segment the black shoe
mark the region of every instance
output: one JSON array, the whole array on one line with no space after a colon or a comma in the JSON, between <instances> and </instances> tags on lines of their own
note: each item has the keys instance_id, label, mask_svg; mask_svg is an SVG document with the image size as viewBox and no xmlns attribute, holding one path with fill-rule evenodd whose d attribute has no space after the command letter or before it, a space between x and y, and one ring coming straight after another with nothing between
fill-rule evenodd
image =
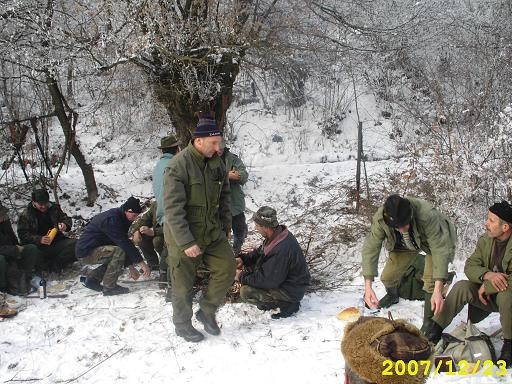
<instances>
[{"instance_id":1,"label":"black shoe","mask_svg":"<svg viewBox=\"0 0 512 384\"><path fill-rule=\"evenodd\" d=\"M167 271L159 270L159 282L162 283L167 283L168 279L167 281Z\"/></svg>"},{"instance_id":2,"label":"black shoe","mask_svg":"<svg viewBox=\"0 0 512 384\"><path fill-rule=\"evenodd\" d=\"M279 306L281 312L271 315L272 320L273 319L277 319L290 317L290 316L298 311L300 307L300 303L298 302L291 303L289 302L281 302Z\"/></svg>"},{"instance_id":3,"label":"black shoe","mask_svg":"<svg viewBox=\"0 0 512 384\"><path fill-rule=\"evenodd\" d=\"M215 336L220 334L220 329L217 323L215 318L215 314L208 314L204 313L201 309L196 312L196 319L201 322L204 326L205 331L210 334Z\"/></svg>"},{"instance_id":4,"label":"black shoe","mask_svg":"<svg viewBox=\"0 0 512 384\"><path fill-rule=\"evenodd\" d=\"M175 333L179 336L190 342L199 342L203 340L204 339L204 335L200 332L194 328L190 322L187 323L178 325L175 325Z\"/></svg>"},{"instance_id":5,"label":"black shoe","mask_svg":"<svg viewBox=\"0 0 512 384\"><path fill-rule=\"evenodd\" d=\"M434 344L438 343L442 336L443 330L443 328L434 321L431 321L431 323L429 327L425 330L424 334L428 341Z\"/></svg>"},{"instance_id":6,"label":"black shoe","mask_svg":"<svg viewBox=\"0 0 512 384\"><path fill-rule=\"evenodd\" d=\"M112 287L103 287L103 295L106 296L110 296L122 294L125 294L129 292L129 289L126 287L124 287L116 284Z\"/></svg>"},{"instance_id":7,"label":"black shoe","mask_svg":"<svg viewBox=\"0 0 512 384\"><path fill-rule=\"evenodd\" d=\"M512 366L512 339L504 339L504 343L502 347L500 355L498 359L498 360L502 360L505 361L507 368L511 368Z\"/></svg>"},{"instance_id":8,"label":"black shoe","mask_svg":"<svg viewBox=\"0 0 512 384\"><path fill-rule=\"evenodd\" d=\"M84 286L92 290L100 292L103 291L103 287L99 281L93 278L85 278L82 283ZM82 277L81 280L82 282Z\"/></svg>"}]
</instances>

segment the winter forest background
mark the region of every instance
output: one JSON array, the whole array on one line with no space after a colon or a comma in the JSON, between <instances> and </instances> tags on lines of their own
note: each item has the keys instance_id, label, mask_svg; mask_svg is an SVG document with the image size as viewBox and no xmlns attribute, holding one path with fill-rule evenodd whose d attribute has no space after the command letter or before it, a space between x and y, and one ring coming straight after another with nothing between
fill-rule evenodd
<instances>
[{"instance_id":1,"label":"winter forest background","mask_svg":"<svg viewBox=\"0 0 512 384\"><path fill-rule=\"evenodd\" d=\"M132 171L132 182L148 181L143 154L153 155L160 136L175 131L182 144L187 143L200 111L213 110L229 142L250 166L247 148L257 146L259 154L292 146L298 159L304 153L320 153L314 161L324 163L347 159L360 159L350 181L328 185L329 197L301 203L301 212L289 212L312 259L339 255L339 247L349 248L358 242L368 224L368 218L390 191L419 196L432 201L456 220L462 245L480 231L483 212L495 199L512 199L510 154L512 145L512 1L480 0L450 1L336 1L266 0L170 1L26 1L2 1L0 17L0 62L1 196L13 213L21 208L34 185L48 185L63 207L98 207L124 197L123 192L100 176L109 168L121 169L130 158L141 160ZM238 133L249 125L256 126L270 116L291 128L287 137L279 133L282 127L273 125L263 136L240 140ZM365 172L368 162L393 159L397 165L374 177ZM389 145L385 151L377 151L366 138L377 132ZM81 189L72 191L65 185L70 173ZM359 132L359 140L348 142L346 132ZM350 220L324 220L325 216L347 216ZM312 234L325 234L320 245ZM74 219L89 219L78 213Z\"/></svg>"},{"instance_id":2,"label":"winter forest background","mask_svg":"<svg viewBox=\"0 0 512 384\"><path fill-rule=\"evenodd\" d=\"M502 199L512 200L512 0L364 0L342 1L277 0L103 0L0 1L0 199L9 209L14 226L34 187L44 185L53 191L53 197L74 220L73 236L78 236L83 226L95 214L121 204L130 194L145 200L152 199L151 171L159 156L159 138L173 132L185 146L201 111L213 111L231 150L242 158L251 176L245 187L248 218L262 204L276 207L280 220L288 225L300 241L312 271L313 285L296 319L277 324L244 303L223 307L218 315L226 335L225 346L212 343L198 349L177 341L170 323L169 307L155 289L131 289L137 294L108 303L81 291L72 279L61 284L72 294L60 304L22 302L28 309L4 325L10 348L0 355L0 375L9 381L69 382L82 380L145 382L148 368L155 382L182 377L177 382L198 382L197 365L203 382L233 381L233 377L249 376L248 382L288 380L287 367L295 373L296 382L340 382L343 367L339 349L341 327L335 317L341 305L351 305L363 288L360 273L360 248L374 212L388 194L395 192L425 198L450 216L457 225L459 241L453 269L461 272L464 260L472 252L489 204ZM233 366L221 372L208 365L208 358L232 352L256 362L253 368ZM398 315L420 324L421 303L398 305ZM154 351L164 361L177 363L166 371L152 369L162 360L147 361ZM277 377L256 369L260 365L280 364ZM48 317L43 328L26 326L43 314ZM143 368L127 374L124 369L132 363ZM349 295L322 295L343 288ZM283 351L293 351L296 360L283 358ZM251 233L249 244L260 241ZM141 329L148 340L140 341Z\"/></svg>"}]
</instances>

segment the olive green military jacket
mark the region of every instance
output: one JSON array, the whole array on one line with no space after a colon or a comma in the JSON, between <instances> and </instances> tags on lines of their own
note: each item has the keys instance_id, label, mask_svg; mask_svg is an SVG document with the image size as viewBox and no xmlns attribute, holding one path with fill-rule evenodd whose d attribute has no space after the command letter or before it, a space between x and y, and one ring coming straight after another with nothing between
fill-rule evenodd
<instances>
[{"instance_id":1,"label":"olive green military jacket","mask_svg":"<svg viewBox=\"0 0 512 384\"><path fill-rule=\"evenodd\" d=\"M414 237L416 244L427 254L432 255L433 267L433 280L443 280L447 278L448 268L448 264L453 260L455 251L456 239L456 229L452 222L442 213L436 210L429 202L417 198L407 197L412 209L412 219L411 223ZM388 251L392 251L395 247L396 239L393 228L389 227L384 221L383 216L383 207L380 207L373 217L370 232L364 241L362 253L362 262L363 276L368 277L378 276L378 261L383 242L385 242L385 247Z\"/></svg>"},{"instance_id":2,"label":"olive green military jacket","mask_svg":"<svg viewBox=\"0 0 512 384\"><path fill-rule=\"evenodd\" d=\"M245 195L241 187L247 182L248 177L248 173L244 164L240 158L236 155L230 152L228 148L226 148L223 156L226 166L228 172L232 170L237 170L240 174L240 181L229 180L231 191L231 210L232 216L239 215L245 211Z\"/></svg>"},{"instance_id":3,"label":"olive green military jacket","mask_svg":"<svg viewBox=\"0 0 512 384\"><path fill-rule=\"evenodd\" d=\"M153 229L154 236L163 236L163 227L158 223L157 218L156 212L157 208L157 204L156 200L151 203L150 208L141 215L131 226L128 232L132 235L143 226L146 226Z\"/></svg>"},{"instance_id":4,"label":"olive green military jacket","mask_svg":"<svg viewBox=\"0 0 512 384\"><path fill-rule=\"evenodd\" d=\"M470 281L478 284L482 284L482 277L487 272L492 272L491 259L495 243L495 239L491 238L486 235L482 235L477 242L476 248L472 255L466 260L464 272ZM508 280L508 286L507 290L512 290L512 240L509 238L502 261L502 268L504 272L509 275ZM484 281L485 289L488 295L498 293L490 281Z\"/></svg>"},{"instance_id":5,"label":"olive green military jacket","mask_svg":"<svg viewBox=\"0 0 512 384\"><path fill-rule=\"evenodd\" d=\"M169 162L164 173L164 207L165 215L164 236L167 243L171 238L182 251L194 245L197 245L202 248L217 240L231 230L230 189L227 171L224 163L216 154L211 158L206 158L196 150L191 142L187 147L172 158Z\"/></svg>"}]
</instances>

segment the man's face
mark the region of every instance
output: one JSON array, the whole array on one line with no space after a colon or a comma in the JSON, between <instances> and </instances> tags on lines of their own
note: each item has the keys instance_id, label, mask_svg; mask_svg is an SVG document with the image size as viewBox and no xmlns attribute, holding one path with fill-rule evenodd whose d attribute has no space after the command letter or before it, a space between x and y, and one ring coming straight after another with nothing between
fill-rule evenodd
<instances>
[{"instance_id":1,"label":"man's face","mask_svg":"<svg viewBox=\"0 0 512 384\"><path fill-rule=\"evenodd\" d=\"M44 213L48 210L49 204L50 203L46 202L42 203L33 201L32 203L33 203L34 208L43 213Z\"/></svg>"},{"instance_id":2,"label":"man's face","mask_svg":"<svg viewBox=\"0 0 512 384\"><path fill-rule=\"evenodd\" d=\"M410 227L410 224L407 224L407 225L397 228L398 231L403 234L404 233L408 232Z\"/></svg>"},{"instance_id":3,"label":"man's face","mask_svg":"<svg viewBox=\"0 0 512 384\"><path fill-rule=\"evenodd\" d=\"M265 239L267 239L269 237L268 228L260 225L256 223L253 224L255 224L255 228L256 232L257 232Z\"/></svg>"},{"instance_id":4,"label":"man's face","mask_svg":"<svg viewBox=\"0 0 512 384\"><path fill-rule=\"evenodd\" d=\"M491 238L500 238L509 229L509 225L501 222L500 218L495 214L489 211L488 214L487 219L485 223L486 234Z\"/></svg>"},{"instance_id":5,"label":"man's face","mask_svg":"<svg viewBox=\"0 0 512 384\"><path fill-rule=\"evenodd\" d=\"M139 214L139 213L132 212L128 211L125 211L125 215L128 221L132 222L136 220L138 218Z\"/></svg>"},{"instance_id":6,"label":"man's face","mask_svg":"<svg viewBox=\"0 0 512 384\"><path fill-rule=\"evenodd\" d=\"M197 150L204 156L211 159L212 156L220 151L220 144L222 141L222 136L213 136L211 137L206 137L196 138L194 141L194 145Z\"/></svg>"}]
</instances>

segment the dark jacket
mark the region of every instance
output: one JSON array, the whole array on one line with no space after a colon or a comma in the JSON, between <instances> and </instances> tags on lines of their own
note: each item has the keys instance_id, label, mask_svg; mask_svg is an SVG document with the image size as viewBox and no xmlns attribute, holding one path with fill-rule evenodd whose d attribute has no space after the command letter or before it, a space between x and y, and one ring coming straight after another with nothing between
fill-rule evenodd
<instances>
[{"instance_id":1,"label":"dark jacket","mask_svg":"<svg viewBox=\"0 0 512 384\"><path fill-rule=\"evenodd\" d=\"M115 245L121 248L127 256L127 265L138 263L142 261L142 257L137 249L128 237L128 233L131 223L126 217L121 208L113 208L97 215L89 222L81 236L77 241L75 250L78 258L83 258L88 256L94 248L106 245Z\"/></svg>"},{"instance_id":2,"label":"dark jacket","mask_svg":"<svg viewBox=\"0 0 512 384\"><path fill-rule=\"evenodd\" d=\"M284 289L290 297L298 302L303 298L306 288L310 282L310 275L308 267L301 248L293 234L288 231L283 225L283 236L282 240L268 244L264 244L257 249L250 253L240 255L245 266L252 267L252 272L245 271L241 273L239 279L241 283L260 289Z\"/></svg>"},{"instance_id":3,"label":"dark jacket","mask_svg":"<svg viewBox=\"0 0 512 384\"><path fill-rule=\"evenodd\" d=\"M244 164L240 158L236 155L230 152L226 146L222 158L224 161L226 166L227 172L234 170L238 171L240 174L240 181L229 180L230 187L231 191L231 213L233 217L245 212L245 195L241 187L247 182L248 178L248 173Z\"/></svg>"},{"instance_id":4,"label":"dark jacket","mask_svg":"<svg viewBox=\"0 0 512 384\"><path fill-rule=\"evenodd\" d=\"M17 230L18 236L22 244L32 244L41 245L40 243L41 237L45 236L50 228L57 227L58 223L64 223L67 227L68 232L72 227L72 219L64 213L58 204L50 203L47 211L43 213L33 207L32 202L30 202L24 211L20 215L18 221L18 226ZM67 237L59 231L56 238L55 237L54 242Z\"/></svg>"},{"instance_id":5,"label":"dark jacket","mask_svg":"<svg viewBox=\"0 0 512 384\"><path fill-rule=\"evenodd\" d=\"M16 246L20 244L12 228L10 220L8 218L4 218L4 220L0 224L0 254L5 256L9 260L14 260L18 259L21 255Z\"/></svg>"}]
</instances>

